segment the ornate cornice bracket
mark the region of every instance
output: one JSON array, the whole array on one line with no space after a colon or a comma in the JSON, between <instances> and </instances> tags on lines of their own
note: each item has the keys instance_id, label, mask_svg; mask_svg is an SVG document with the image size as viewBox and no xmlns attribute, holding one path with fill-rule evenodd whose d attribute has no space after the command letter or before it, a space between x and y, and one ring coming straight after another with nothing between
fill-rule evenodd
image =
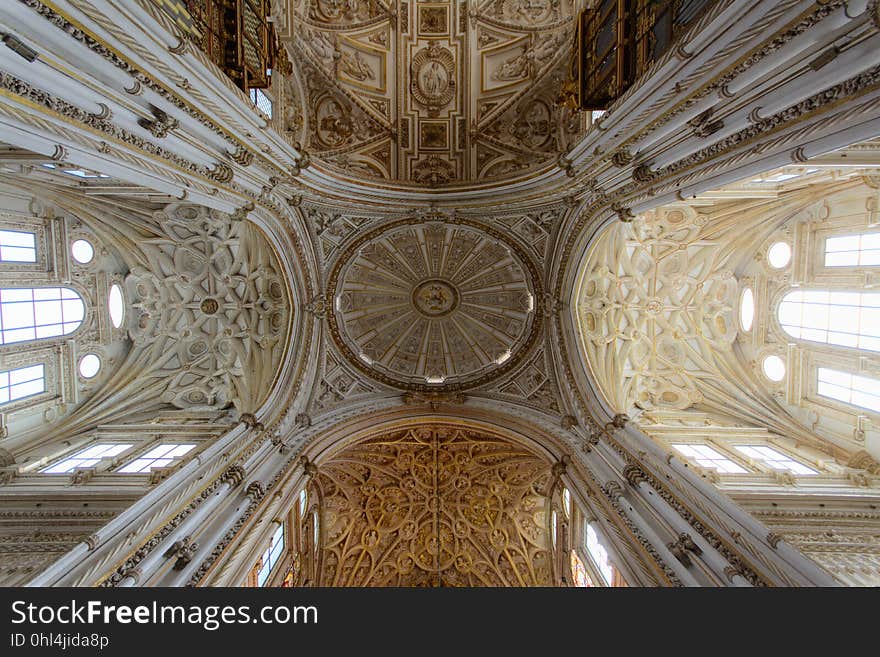
<instances>
[{"instance_id":1,"label":"ornate cornice bracket","mask_svg":"<svg viewBox=\"0 0 880 657\"><path fill-rule=\"evenodd\" d=\"M630 223L635 217L635 215L629 207L626 207L619 203L615 203L611 207L612 211L616 213L619 220L624 223Z\"/></svg>"},{"instance_id":2,"label":"ornate cornice bracket","mask_svg":"<svg viewBox=\"0 0 880 657\"><path fill-rule=\"evenodd\" d=\"M681 532L676 541L668 543L667 547L670 551L684 566L688 567L692 565L690 554L697 556L702 555L702 549L694 542L692 537L687 532Z\"/></svg>"},{"instance_id":3,"label":"ornate cornice bracket","mask_svg":"<svg viewBox=\"0 0 880 657\"><path fill-rule=\"evenodd\" d=\"M179 127L179 121L172 117L162 110L153 105L150 105L150 110L153 116L152 120L143 117L138 120L139 125L150 132L155 138L163 138L167 136L169 132ZM106 119L110 117L98 117Z\"/></svg>"},{"instance_id":4,"label":"ornate cornice bracket","mask_svg":"<svg viewBox=\"0 0 880 657\"><path fill-rule=\"evenodd\" d=\"M173 570L181 570L192 561L194 555L199 546L198 542L192 541L191 536L187 535L181 540L175 542L162 556L167 559L175 557L175 562L173 566Z\"/></svg>"}]
</instances>

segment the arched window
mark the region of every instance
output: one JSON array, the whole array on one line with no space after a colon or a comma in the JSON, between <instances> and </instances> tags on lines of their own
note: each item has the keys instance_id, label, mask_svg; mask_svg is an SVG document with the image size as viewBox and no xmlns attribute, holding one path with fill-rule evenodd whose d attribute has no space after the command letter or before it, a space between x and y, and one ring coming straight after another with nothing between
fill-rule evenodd
<instances>
[{"instance_id":1,"label":"arched window","mask_svg":"<svg viewBox=\"0 0 880 657\"><path fill-rule=\"evenodd\" d=\"M261 587L265 585L270 575L280 559L284 548L284 524L282 523L278 527L274 533L268 546L262 555L257 574L257 584Z\"/></svg>"},{"instance_id":2,"label":"arched window","mask_svg":"<svg viewBox=\"0 0 880 657\"><path fill-rule=\"evenodd\" d=\"M614 570L607 551L600 541L598 536L591 523L588 523L586 527L585 546L596 566L606 585L612 585L614 578Z\"/></svg>"},{"instance_id":3,"label":"arched window","mask_svg":"<svg viewBox=\"0 0 880 657\"><path fill-rule=\"evenodd\" d=\"M783 329L794 338L873 351L880 351L880 293L824 290L795 290L786 294L779 306L778 317Z\"/></svg>"},{"instance_id":4,"label":"arched window","mask_svg":"<svg viewBox=\"0 0 880 657\"><path fill-rule=\"evenodd\" d=\"M80 326L85 316L85 305L80 295L74 290L64 287L41 287L37 288L0 288L0 345L54 337L70 334Z\"/></svg>"},{"instance_id":5,"label":"arched window","mask_svg":"<svg viewBox=\"0 0 880 657\"><path fill-rule=\"evenodd\" d=\"M571 550L570 557L573 583L575 587L593 587L594 585L583 562L578 554L576 550Z\"/></svg>"}]
</instances>

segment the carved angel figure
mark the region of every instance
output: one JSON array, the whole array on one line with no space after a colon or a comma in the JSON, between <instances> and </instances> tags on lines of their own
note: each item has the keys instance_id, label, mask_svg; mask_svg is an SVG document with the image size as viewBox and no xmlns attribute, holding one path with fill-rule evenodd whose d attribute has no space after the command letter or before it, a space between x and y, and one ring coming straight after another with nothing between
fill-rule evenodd
<instances>
[{"instance_id":1,"label":"carved angel figure","mask_svg":"<svg viewBox=\"0 0 880 657\"><path fill-rule=\"evenodd\" d=\"M352 78L361 81L368 79L373 80L375 76L374 72L363 58L360 52L355 51L353 56L345 51L340 62L340 69Z\"/></svg>"},{"instance_id":2,"label":"carved angel figure","mask_svg":"<svg viewBox=\"0 0 880 657\"><path fill-rule=\"evenodd\" d=\"M524 79L528 76L529 68L529 62L525 52L521 54L510 58L504 61L501 66L492 73L492 79L499 81L512 81Z\"/></svg>"}]
</instances>

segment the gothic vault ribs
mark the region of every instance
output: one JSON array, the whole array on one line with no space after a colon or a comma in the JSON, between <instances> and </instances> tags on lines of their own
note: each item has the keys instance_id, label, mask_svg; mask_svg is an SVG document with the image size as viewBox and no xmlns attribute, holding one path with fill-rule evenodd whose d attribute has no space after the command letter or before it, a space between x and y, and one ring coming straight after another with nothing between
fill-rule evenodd
<instances>
[{"instance_id":1,"label":"gothic vault ribs","mask_svg":"<svg viewBox=\"0 0 880 657\"><path fill-rule=\"evenodd\" d=\"M325 0L288 0L291 27L281 34L282 43L290 50L296 73L286 95L285 128L293 139L308 145L320 165L352 177L430 186L447 185L479 180L500 181L523 175L550 164L584 134L585 119L554 102L564 77L571 51L576 10L574 0L485 0L467 3L438 0L429 3Z\"/></svg>"},{"instance_id":2,"label":"gothic vault ribs","mask_svg":"<svg viewBox=\"0 0 880 657\"><path fill-rule=\"evenodd\" d=\"M469 386L496 377L514 365L530 345L541 315L535 312L537 276L524 253L489 229L458 223L398 223L367 234L347 250L332 273L327 297L334 299L328 313L332 335L343 352L356 367L390 385L419 390Z\"/></svg>"},{"instance_id":3,"label":"gothic vault ribs","mask_svg":"<svg viewBox=\"0 0 880 657\"><path fill-rule=\"evenodd\" d=\"M551 481L550 464L520 446L503 438L450 425L430 425L393 431L349 447L320 468L312 486L317 487L321 503L321 529L320 586L547 586L553 583L550 546L547 491Z\"/></svg>"},{"instance_id":4,"label":"gothic vault ribs","mask_svg":"<svg viewBox=\"0 0 880 657\"><path fill-rule=\"evenodd\" d=\"M146 266L134 266L126 280L134 317L128 326L134 344L150 355L151 366L141 377L165 388L161 398L179 408L200 407L222 408L232 402L245 411L257 407L269 391L285 345L290 312L285 283L270 246L251 223L232 221L227 215L198 206L174 204L155 214L159 235L141 244Z\"/></svg>"}]
</instances>

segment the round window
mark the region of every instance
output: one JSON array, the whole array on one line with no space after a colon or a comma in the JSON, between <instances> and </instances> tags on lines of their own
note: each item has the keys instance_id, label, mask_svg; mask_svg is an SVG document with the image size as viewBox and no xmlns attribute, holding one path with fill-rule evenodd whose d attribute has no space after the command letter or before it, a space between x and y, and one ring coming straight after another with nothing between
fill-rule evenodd
<instances>
[{"instance_id":1,"label":"round window","mask_svg":"<svg viewBox=\"0 0 880 657\"><path fill-rule=\"evenodd\" d=\"M789 262L791 258L791 247L785 242L777 242L772 245L768 251L768 261L772 267L778 269L786 266Z\"/></svg>"},{"instance_id":2,"label":"round window","mask_svg":"<svg viewBox=\"0 0 880 657\"><path fill-rule=\"evenodd\" d=\"M110 289L108 297L108 308L111 321L114 327L118 328L121 326L124 316L124 305L122 291L118 284L113 284Z\"/></svg>"},{"instance_id":3,"label":"round window","mask_svg":"<svg viewBox=\"0 0 880 657\"><path fill-rule=\"evenodd\" d=\"M93 378L99 371L101 367L101 362L99 357L95 354L87 354L80 359L79 368L80 374L85 378Z\"/></svg>"},{"instance_id":4,"label":"round window","mask_svg":"<svg viewBox=\"0 0 880 657\"><path fill-rule=\"evenodd\" d=\"M94 249L92 245L89 241L82 239L78 239L73 242L71 246L71 252L74 259L81 264L87 264L94 258Z\"/></svg>"},{"instance_id":5,"label":"round window","mask_svg":"<svg viewBox=\"0 0 880 657\"><path fill-rule=\"evenodd\" d=\"M776 382L780 381L785 377L786 369L784 362L779 356L771 355L765 358L763 362L763 370L768 379Z\"/></svg>"}]
</instances>

